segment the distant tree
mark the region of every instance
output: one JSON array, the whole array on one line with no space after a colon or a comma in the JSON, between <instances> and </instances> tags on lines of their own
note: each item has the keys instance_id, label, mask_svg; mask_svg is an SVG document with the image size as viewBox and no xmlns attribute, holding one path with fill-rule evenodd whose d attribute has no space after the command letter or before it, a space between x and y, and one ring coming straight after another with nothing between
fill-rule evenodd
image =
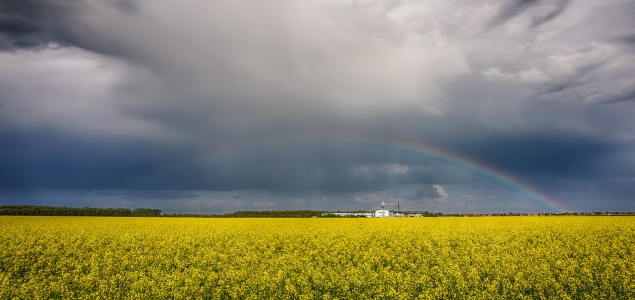
<instances>
[{"instance_id":1,"label":"distant tree","mask_svg":"<svg viewBox=\"0 0 635 300\"><path fill-rule=\"evenodd\" d=\"M126 208L93 208L87 207L81 208L65 207L41 206L19 205L6 205L4 206L0 206L0 215L11 215L34 216L127 216L131 215L131 211Z\"/></svg>"},{"instance_id":2,"label":"distant tree","mask_svg":"<svg viewBox=\"0 0 635 300\"><path fill-rule=\"evenodd\" d=\"M137 208L132 211L132 216L155 217L158 216L160 216L162 211L158 209L142 208Z\"/></svg>"}]
</instances>

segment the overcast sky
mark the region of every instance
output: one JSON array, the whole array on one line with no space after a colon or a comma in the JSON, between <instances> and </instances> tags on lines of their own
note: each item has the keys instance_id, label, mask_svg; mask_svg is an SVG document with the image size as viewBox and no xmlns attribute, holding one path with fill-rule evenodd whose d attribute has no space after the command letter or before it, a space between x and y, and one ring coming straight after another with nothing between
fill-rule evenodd
<instances>
[{"instance_id":1,"label":"overcast sky","mask_svg":"<svg viewBox=\"0 0 635 300\"><path fill-rule=\"evenodd\" d=\"M628 0L536 0L364 1L124 0L0 0L0 204L26 204L103 207L149 207L171 212L223 213L239 210L368 210L380 208L380 202L402 202L401 209L454 212L627 211L635 211L635 2Z\"/></svg>"}]
</instances>

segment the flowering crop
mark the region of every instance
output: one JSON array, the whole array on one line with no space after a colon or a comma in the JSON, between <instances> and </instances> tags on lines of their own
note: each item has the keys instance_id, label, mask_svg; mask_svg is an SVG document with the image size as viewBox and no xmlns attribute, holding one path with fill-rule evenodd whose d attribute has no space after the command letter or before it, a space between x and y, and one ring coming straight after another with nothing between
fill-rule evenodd
<instances>
[{"instance_id":1,"label":"flowering crop","mask_svg":"<svg viewBox=\"0 0 635 300\"><path fill-rule=\"evenodd\" d=\"M527 217L376 219L204 219L69 217L0 217L0 299L45 299L55 298L92 299L187 298L226 299L414 299L525 299L546 298L569 299L634 299L635 292L635 217Z\"/></svg>"}]
</instances>

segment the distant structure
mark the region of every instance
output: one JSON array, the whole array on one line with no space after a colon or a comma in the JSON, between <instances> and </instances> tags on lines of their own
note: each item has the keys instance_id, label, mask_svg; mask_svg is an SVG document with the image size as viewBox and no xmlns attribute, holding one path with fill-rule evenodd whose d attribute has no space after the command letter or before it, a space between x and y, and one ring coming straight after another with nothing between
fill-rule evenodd
<instances>
[{"instance_id":1,"label":"distant structure","mask_svg":"<svg viewBox=\"0 0 635 300\"><path fill-rule=\"evenodd\" d=\"M377 218L384 218L397 217L401 217L405 216L400 212L400 202L392 203L386 203L382 201L380 210L375 210L374 213L374 217ZM385 206L397 206L398 210L396 214L393 214L393 212L385 209Z\"/></svg>"},{"instance_id":2,"label":"distant structure","mask_svg":"<svg viewBox=\"0 0 635 300\"><path fill-rule=\"evenodd\" d=\"M327 212L329 213L325 213L321 214L324 216L328 216L328 215L332 216L343 217L365 217L370 218L374 217L374 213L364 212Z\"/></svg>"},{"instance_id":3,"label":"distant structure","mask_svg":"<svg viewBox=\"0 0 635 300\"><path fill-rule=\"evenodd\" d=\"M375 210L374 213L374 217L377 218L386 218L393 217L393 212L383 209L379 210Z\"/></svg>"},{"instance_id":4,"label":"distant structure","mask_svg":"<svg viewBox=\"0 0 635 300\"><path fill-rule=\"evenodd\" d=\"M397 212L400 213L401 213L400 209L400 205L404 203L400 202L388 203L386 203L382 201L381 205L382 209L382 211L385 207L386 206L397 206Z\"/></svg>"}]
</instances>

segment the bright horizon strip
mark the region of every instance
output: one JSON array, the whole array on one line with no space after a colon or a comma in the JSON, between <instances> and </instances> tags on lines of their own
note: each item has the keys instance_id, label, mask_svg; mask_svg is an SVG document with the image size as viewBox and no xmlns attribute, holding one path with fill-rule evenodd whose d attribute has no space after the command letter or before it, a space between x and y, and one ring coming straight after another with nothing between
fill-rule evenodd
<instances>
[{"instance_id":1,"label":"bright horizon strip","mask_svg":"<svg viewBox=\"0 0 635 300\"><path fill-rule=\"evenodd\" d=\"M338 134L332 136L324 135L307 135L280 137L242 143L238 145L226 146L204 151L195 158L196 161L217 158L222 155L233 154L242 150L249 150L254 148L263 149L285 148L283 144L299 145L301 141L304 145L320 142L342 142L351 143L360 142L391 147L399 149L403 149L437 159L485 176L490 179L503 185L522 192L545 208L558 212L572 211L566 207L531 185L513 175L491 166L486 165L473 159L465 157L447 150L416 141L383 136L346 135Z\"/></svg>"}]
</instances>

